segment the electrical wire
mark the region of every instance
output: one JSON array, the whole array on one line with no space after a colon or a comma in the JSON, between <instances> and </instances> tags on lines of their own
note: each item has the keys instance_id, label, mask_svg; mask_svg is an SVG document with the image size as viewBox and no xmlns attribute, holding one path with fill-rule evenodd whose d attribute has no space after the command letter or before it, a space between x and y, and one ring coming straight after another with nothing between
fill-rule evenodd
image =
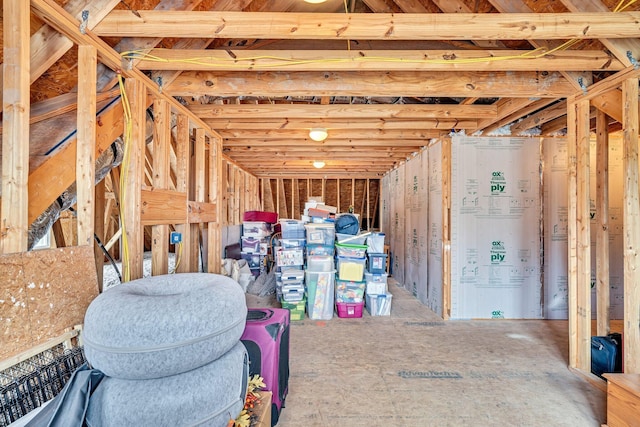
<instances>
[{"instance_id":1,"label":"electrical wire","mask_svg":"<svg viewBox=\"0 0 640 427\"><path fill-rule=\"evenodd\" d=\"M171 274L175 274L180 264L182 255L183 243L181 242L179 242L176 244L178 249L178 253L176 258L176 262L173 270L171 273Z\"/></svg>"},{"instance_id":2,"label":"electrical wire","mask_svg":"<svg viewBox=\"0 0 640 427\"><path fill-rule=\"evenodd\" d=\"M128 170L131 156L132 122L130 105L124 85L124 80L121 74L117 72L118 81L122 102L125 128L123 142L124 140L124 154L121 166L120 183L120 201L119 205L120 211L120 219L122 231L121 235L122 243L122 255L123 281L127 282L131 280L130 257L128 237L126 228L125 213L126 187L128 179Z\"/></svg>"}]
</instances>

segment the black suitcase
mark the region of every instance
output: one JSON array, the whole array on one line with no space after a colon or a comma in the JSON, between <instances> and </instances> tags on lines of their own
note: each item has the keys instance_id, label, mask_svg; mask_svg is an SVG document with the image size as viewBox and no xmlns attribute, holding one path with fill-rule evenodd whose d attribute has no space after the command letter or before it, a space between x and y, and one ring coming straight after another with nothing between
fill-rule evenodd
<instances>
[{"instance_id":1,"label":"black suitcase","mask_svg":"<svg viewBox=\"0 0 640 427\"><path fill-rule=\"evenodd\" d=\"M272 391L271 421L273 426L277 424L281 410L284 406L285 399L288 393L289 363L290 313L288 309L249 308L247 315L247 323L241 340L247 349L250 364L249 371L250 376L257 374L262 376L267 390Z\"/></svg>"},{"instance_id":2,"label":"black suitcase","mask_svg":"<svg viewBox=\"0 0 640 427\"><path fill-rule=\"evenodd\" d=\"M595 336L591 337L591 372L596 375L602 378L603 373L622 372L622 339L620 333L613 333L606 336Z\"/></svg>"}]
</instances>

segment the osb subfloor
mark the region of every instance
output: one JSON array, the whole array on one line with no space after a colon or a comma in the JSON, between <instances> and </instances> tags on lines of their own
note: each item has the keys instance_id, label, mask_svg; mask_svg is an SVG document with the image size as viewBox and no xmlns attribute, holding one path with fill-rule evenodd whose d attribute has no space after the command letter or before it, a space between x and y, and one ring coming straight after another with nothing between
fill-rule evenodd
<instances>
[{"instance_id":1,"label":"osb subfloor","mask_svg":"<svg viewBox=\"0 0 640 427\"><path fill-rule=\"evenodd\" d=\"M389 287L394 296L390 317L371 317L366 311L361 319L343 319L335 317L328 321L305 320L292 322L289 393L278 426L284 427L341 426L528 426L570 426L574 427L599 426L606 418L606 394L567 368L567 321L494 320L490 321L442 321L401 287L390 283ZM269 306L269 300L249 298L249 307Z\"/></svg>"}]
</instances>

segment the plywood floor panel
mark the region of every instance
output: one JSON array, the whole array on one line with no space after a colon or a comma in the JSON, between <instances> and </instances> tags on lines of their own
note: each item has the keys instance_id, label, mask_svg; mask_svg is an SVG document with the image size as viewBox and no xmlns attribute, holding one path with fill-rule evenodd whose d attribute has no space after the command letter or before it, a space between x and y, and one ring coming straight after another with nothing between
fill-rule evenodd
<instances>
[{"instance_id":1,"label":"plywood floor panel","mask_svg":"<svg viewBox=\"0 0 640 427\"><path fill-rule=\"evenodd\" d=\"M600 426L606 419L606 395L567 368L567 321L494 320L488 321L443 321L406 291L391 280L389 287L394 296L390 317L372 317L365 313L362 319L342 319L335 317L328 321L305 320L292 323L289 394L278 427L364 426L368 427L419 426L560 426L575 427ZM269 300L250 299L249 306L270 306Z\"/></svg>"}]
</instances>

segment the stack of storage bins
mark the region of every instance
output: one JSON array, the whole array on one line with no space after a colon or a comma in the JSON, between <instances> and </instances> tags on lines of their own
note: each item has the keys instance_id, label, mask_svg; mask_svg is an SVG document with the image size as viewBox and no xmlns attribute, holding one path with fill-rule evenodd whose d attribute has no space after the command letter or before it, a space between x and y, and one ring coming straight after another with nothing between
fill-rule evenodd
<instances>
[{"instance_id":1,"label":"stack of storage bins","mask_svg":"<svg viewBox=\"0 0 640 427\"><path fill-rule=\"evenodd\" d=\"M281 219L280 223L282 235L280 241L280 246L275 249L276 269L276 288L277 296L283 308L290 309L290 320L301 320L304 318L306 298L304 279L304 263L305 231L302 221L290 219Z\"/></svg>"},{"instance_id":2,"label":"stack of storage bins","mask_svg":"<svg viewBox=\"0 0 640 427\"><path fill-rule=\"evenodd\" d=\"M305 224L307 244L306 272L307 302L307 312L311 320L327 320L332 318L334 307L334 285L335 272L333 259L335 236L335 229L333 222Z\"/></svg>"},{"instance_id":3,"label":"stack of storage bins","mask_svg":"<svg viewBox=\"0 0 640 427\"><path fill-rule=\"evenodd\" d=\"M362 312L364 301L365 282L363 281L364 271L366 263L366 254L367 246L363 244L364 238L354 236L355 238L346 241L355 241L360 243L336 243L336 251L338 267L337 283L336 288L336 310L339 317L362 317Z\"/></svg>"},{"instance_id":4,"label":"stack of storage bins","mask_svg":"<svg viewBox=\"0 0 640 427\"><path fill-rule=\"evenodd\" d=\"M386 266L387 260L387 256L384 252L384 233L373 233L367 237L368 249L367 248L368 259L368 268L365 274L366 290L366 305L367 309L372 316L381 316L390 315L390 310L392 295L388 292Z\"/></svg>"},{"instance_id":5,"label":"stack of storage bins","mask_svg":"<svg viewBox=\"0 0 640 427\"><path fill-rule=\"evenodd\" d=\"M241 257L246 260L254 276L258 276L262 272L266 272L266 259L268 252L268 240L272 233L272 224L264 221L252 221L244 220L242 226L241 249Z\"/></svg>"}]
</instances>

